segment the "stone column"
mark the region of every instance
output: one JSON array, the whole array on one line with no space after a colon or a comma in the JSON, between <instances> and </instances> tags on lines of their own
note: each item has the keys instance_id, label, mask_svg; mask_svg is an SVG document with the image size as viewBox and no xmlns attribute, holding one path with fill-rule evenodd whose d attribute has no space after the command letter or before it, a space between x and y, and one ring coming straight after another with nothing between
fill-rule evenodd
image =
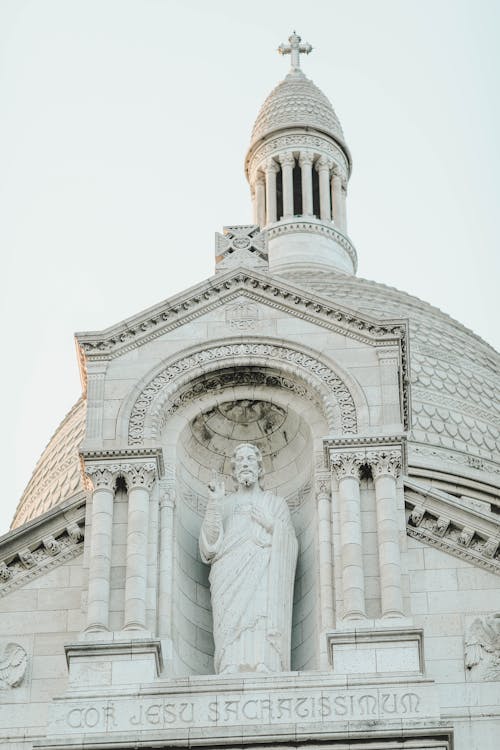
<instances>
[{"instance_id":1,"label":"stone column","mask_svg":"<svg viewBox=\"0 0 500 750\"><path fill-rule=\"evenodd\" d=\"M282 166L282 178L283 200L283 217L288 218L293 217L294 213L293 190L293 169L295 164L295 160L292 153L286 153L279 156L279 160Z\"/></svg>"},{"instance_id":2,"label":"stone column","mask_svg":"<svg viewBox=\"0 0 500 750\"><path fill-rule=\"evenodd\" d=\"M343 602L343 619L361 619L366 617L365 606L365 588L362 553L362 540L360 494L360 483L359 474L361 466L365 461L363 454L359 453L332 451L330 457L330 465L338 481L342 572Z\"/></svg>"},{"instance_id":3,"label":"stone column","mask_svg":"<svg viewBox=\"0 0 500 750\"><path fill-rule=\"evenodd\" d=\"M311 152L306 151L304 152L300 152L299 161L301 169L302 206L302 213L306 216L313 216L313 201L312 178L312 167L314 156Z\"/></svg>"},{"instance_id":4,"label":"stone column","mask_svg":"<svg viewBox=\"0 0 500 750\"><path fill-rule=\"evenodd\" d=\"M334 624L333 573L331 526L331 499L328 484L328 477L322 477L319 482L317 496L318 522L319 560L321 619L322 629L332 628Z\"/></svg>"},{"instance_id":5,"label":"stone column","mask_svg":"<svg viewBox=\"0 0 500 750\"><path fill-rule=\"evenodd\" d=\"M109 629L110 575L111 569L112 535L114 493L116 474L109 468L102 465L91 465L86 467L86 473L90 478L93 484L89 573L87 620L86 631L105 631Z\"/></svg>"},{"instance_id":6,"label":"stone column","mask_svg":"<svg viewBox=\"0 0 500 750\"><path fill-rule=\"evenodd\" d=\"M160 484L160 536L159 569L159 595L158 600L159 622L159 637L172 638L172 604L173 582L173 522L175 502L175 492L170 480L162 480Z\"/></svg>"},{"instance_id":7,"label":"stone column","mask_svg":"<svg viewBox=\"0 0 500 750\"><path fill-rule=\"evenodd\" d=\"M147 563L148 538L148 528L150 493L156 476L156 464L152 462L140 464L132 464L123 467L122 472L127 483L128 493L128 510L126 564L125 588L124 629L139 630L146 628Z\"/></svg>"},{"instance_id":8,"label":"stone column","mask_svg":"<svg viewBox=\"0 0 500 750\"><path fill-rule=\"evenodd\" d=\"M256 206L256 222L261 229L265 225L266 215L265 185L265 176L259 171L255 184Z\"/></svg>"},{"instance_id":9,"label":"stone column","mask_svg":"<svg viewBox=\"0 0 500 750\"><path fill-rule=\"evenodd\" d=\"M329 177L331 164L330 160L326 156L321 156L316 162L315 167L319 175L319 187L320 209L320 219L331 221L330 193L330 181Z\"/></svg>"},{"instance_id":10,"label":"stone column","mask_svg":"<svg viewBox=\"0 0 500 750\"><path fill-rule=\"evenodd\" d=\"M343 233L347 233L347 220L346 207L347 185L347 179L342 179L341 184L341 230Z\"/></svg>"},{"instance_id":11,"label":"stone column","mask_svg":"<svg viewBox=\"0 0 500 750\"><path fill-rule=\"evenodd\" d=\"M266 185L266 211L267 209L266 222L267 225L277 221L277 205L276 182L276 175L279 170L279 167L273 159L269 159L266 163L265 169Z\"/></svg>"},{"instance_id":12,"label":"stone column","mask_svg":"<svg viewBox=\"0 0 500 750\"><path fill-rule=\"evenodd\" d=\"M331 180L331 195L333 216L333 220L337 228L342 232L342 218L343 214L342 207L342 183L340 170L338 167L334 167Z\"/></svg>"},{"instance_id":13,"label":"stone column","mask_svg":"<svg viewBox=\"0 0 500 750\"><path fill-rule=\"evenodd\" d=\"M382 617L403 617L403 601L402 596L399 530L396 487L396 481L401 469L401 451L389 450L379 451L370 451L367 456L367 461L371 468L375 486L377 526L380 581L381 595L381 611Z\"/></svg>"}]
</instances>

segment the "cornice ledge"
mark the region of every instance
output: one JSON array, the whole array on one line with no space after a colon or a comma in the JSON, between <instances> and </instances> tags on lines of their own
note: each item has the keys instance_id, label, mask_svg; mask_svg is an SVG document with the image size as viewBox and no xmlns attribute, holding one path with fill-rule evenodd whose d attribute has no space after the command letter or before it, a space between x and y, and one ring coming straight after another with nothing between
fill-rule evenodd
<instances>
[{"instance_id":1,"label":"cornice ledge","mask_svg":"<svg viewBox=\"0 0 500 750\"><path fill-rule=\"evenodd\" d=\"M325 235L340 245L347 253L353 265L354 273L356 273L358 264L357 254L354 246L349 238L332 224L328 224L322 220L302 218L300 219L284 220L268 226L266 229L269 241L280 235L306 232L316 234Z\"/></svg>"},{"instance_id":2,"label":"cornice ledge","mask_svg":"<svg viewBox=\"0 0 500 750\"><path fill-rule=\"evenodd\" d=\"M25 539L21 536L15 549L6 550L7 554L2 554L0 562L0 598L28 582L80 554L83 550L85 519L85 505L78 516L69 522L65 519L65 525L59 528L47 529L40 529L39 535L35 538Z\"/></svg>"},{"instance_id":3,"label":"cornice ledge","mask_svg":"<svg viewBox=\"0 0 500 750\"><path fill-rule=\"evenodd\" d=\"M408 322L406 318L380 320L338 304L333 304L332 300L310 292L303 288L294 286L282 279L270 278L268 274L240 267L225 273L219 273L200 284L138 315L102 331L78 332L75 336L85 360L110 360L155 338L167 331L204 313L214 305L220 304L220 296L230 292L235 293L248 290L258 294L262 299L275 304L279 302L294 315L299 311L315 322L324 323L348 336L372 343L394 341L408 341Z\"/></svg>"},{"instance_id":4,"label":"cornice ledge","mask_svg":"<svg viewBox=\"0 0 500 750\"><path fill-rule=\"evenodd\" d=\"M425 488L419 486L414 481L404 478L404 484L411 494L405 492L405 504L407 519L407 535L440 549L468 562L500 575L500 525L493 519L486 518L485 515L464 507L454 507L452 501Z\"/></svg>"},{"instance_id":5,"label":"cornice ledge","mask_svg":"<svg viewBox=\"0 0 500 750\"><path fill-rule=\"evenodd\" d=\"M331 469L331 456L334 451L343 452L353 451L366 453L374 449L385 450L394 450L394 448L400 448L402 456L402 463L403 471L406 471L407 461L407 437L406 433L400 433L389 435L373 435L363 436L357 435L331 436L323 439L324 462L327 468Z\"/></svg>"},{"instance_id":6,"label":"cornice ledge","mask_svg":"<svg viewBox=\"0 0 500 750\"><path fill-rule=\"evenodd\" d=\"M128 462L137 463L142 463L146 460L155 460L158 478L162 478L165 473L165 468L163 456L163 451L161 447L146 448L140 447L128 446L123 448L95 450L81 450L79 455L84 466L88 466L92 464L102 464L119 462L123 460Z\"/></svg>"}]
</instances>

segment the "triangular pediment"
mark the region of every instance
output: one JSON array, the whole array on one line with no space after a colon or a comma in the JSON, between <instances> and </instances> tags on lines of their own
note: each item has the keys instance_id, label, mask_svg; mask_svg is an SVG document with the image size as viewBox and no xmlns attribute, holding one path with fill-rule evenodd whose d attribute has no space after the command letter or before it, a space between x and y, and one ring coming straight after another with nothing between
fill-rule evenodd
<instances>
[{"instance_id":1,"label":"triangular pediment","mask_svg":"<svg viewBox=\"0 0 500 750\"><path fill-rule=\"evenodd\" d=\"M463 502L443 491L425 485L408 478L404 480L405 490L405 503L407 514L407 532L409 536L477 566L500 575L500 532L497 520L491 514L469 507Z\"/></svg>"},{"instance_id":2,"label":"triangular pediment","mask_svg":"<svg viewBox=\"0 0 500 750\"><path fill-rule=\"evenodd\" d=\"M82 332L76 334L82 357L89 360L108 360L113 359L158 337L164 333L192 321L213 309L233 302L237 304L245 300L255 305L259 304L281 310L294 317L302 319L368 344L389 346L403 342L402 349L406 349L407 323L404 319L378 320L300 287L292 285L287 281L253 269L238 268L213 277L138 314L102 331Z\"/></svg>"}]
</instances>

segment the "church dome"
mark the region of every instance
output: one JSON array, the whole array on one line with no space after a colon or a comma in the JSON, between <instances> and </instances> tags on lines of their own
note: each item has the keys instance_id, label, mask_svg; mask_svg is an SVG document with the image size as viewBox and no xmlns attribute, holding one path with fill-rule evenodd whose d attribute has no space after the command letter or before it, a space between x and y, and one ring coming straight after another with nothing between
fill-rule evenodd
<instances>
[{"instance_id":1,"label":"church dome","mask_svg":"<svg viewBox=\"0 0 500 750\"><path fill-rule=\"evenodd\" d=\"M84 437L86 421L86 401L81 397L60 424L43 452L23 493L17 507L11 526L14 529L58 505L84 489L83 478L80 464L79 447Z\"/></svg>"},{"instance_id":2,"label":"church dome","mask_svg":"<svg viewBox=\"0 0 500 750\"><path fill-rule=\"evenodd\" d=\"M251 147L260 140L266 136L277 131L294 127L301 127L314 128L344 144L344 135L338 118L328 98L300 69L292 69L285 78L273 89L264 102L255 121L251 138Z\"/></svg>"}]
</instances>

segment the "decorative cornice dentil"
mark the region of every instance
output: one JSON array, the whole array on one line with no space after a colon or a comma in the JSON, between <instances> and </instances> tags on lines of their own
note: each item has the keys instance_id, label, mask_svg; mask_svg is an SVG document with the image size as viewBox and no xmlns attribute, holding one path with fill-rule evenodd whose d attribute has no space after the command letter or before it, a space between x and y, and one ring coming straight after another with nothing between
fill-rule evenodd
<instances>
[{"instance_id":1,"label":"decorative cornice dentil","mask_svg":"<svg viewBox=\"0 0 500 750\"><path fill-rule=\"evenodd\" d=\"M407 535L442 550L468 562L500 575L500 525L497 520L482 513L457 505L457 499L443 492L422 486L413 480L405 478L405 502L407 517Z\"/></svg>"},{"instance_id":2,"label":"decorative cornice dentil","mask_svg":"<svg viewBox=\"0 0 500 750\"><path fill-rule=\"evenodd\" d=\"M237 269L214 277L191 289L166 301L155 307L102 332L77 333L76 337L88 360L109 360L119 356L219 306L222 300L228 301L243 293L272 307L287 311L297 317L313 321L324 327L360 341L374 345L400 344L407 339L408 322L403 319L381 321L338 305L323 297L310 293L303 288L294 286L281 279L272 279L256 270ZM345 235L339 235L346 241Z\"/></svg>"}]
</instances>

